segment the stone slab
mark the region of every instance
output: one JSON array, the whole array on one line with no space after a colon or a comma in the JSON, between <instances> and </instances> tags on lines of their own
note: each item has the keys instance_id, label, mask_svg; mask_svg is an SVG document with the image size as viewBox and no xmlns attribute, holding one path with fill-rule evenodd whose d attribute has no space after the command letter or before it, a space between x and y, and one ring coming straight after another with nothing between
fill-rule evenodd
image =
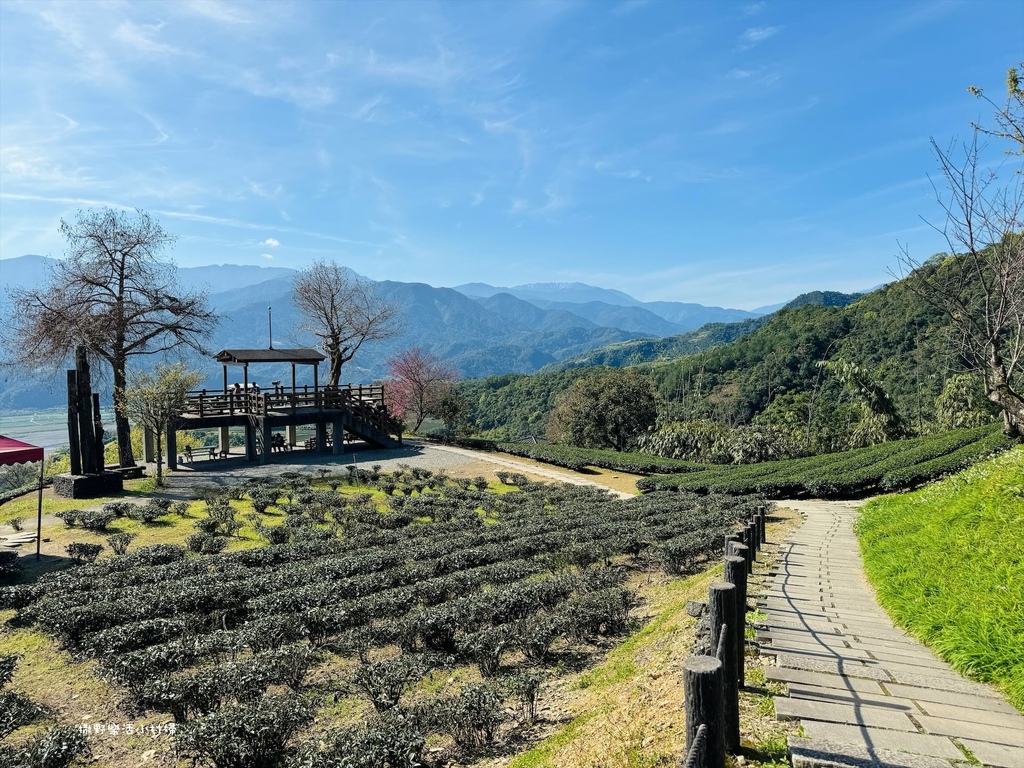
<instances>
[{"instance_id":1,"label":"stone slab","mask_svg":"<svg viewBox=\"0 0 1024 768\"><path fill-rule=\"evenodd\" d=\"M965 739L961 741L984 766L989 766L993 768L1021 768L1024 764L1024 750L1017 747L995 744L973 740Z\"/></svg>"},{"instance_id":2,"label":"stone slab","mask_svg":"<svg viewBox=\"0 0 1024 768\"><path fill-rule=\"evenodd\" d=\"M991 691L981 684L961 678L932 675L925 675L903 670L889 669L890 673L894 675L894 682L925 688L936 688L949 691L977 695L995 695Z\"/></svg>"},{"instance_id":3,"label":"stone slab","mask_svg":"<svg viewBox=\"0 0 1024 768\"><path fill-rule=\"evenodd\" d=\"M952 768L953 764L949 761L941 758L883 749L870 749L849 744L836 744L824 741L791 737L788 741L792 768Z\"/></svg>"},{"instance_id":4,"label":"stone slab","mask_svg":"<svg viewBox=\"0 0 1024 768\"><path fill-rule=\"evenodd\" d=\"M789 697L826 702L856 704L875 707L900 712L908 712L916 716L921 713L921 709L911 700L887 696L879 689L870 693L842 688L835 688L793 683L789 683L788 688Z\"/></svg>"},{"instance_id":5,"label":"stone slab","mask_svg":"<svg viewBox=\"0 0 1024 768\"><path fill-rule=\"evenodd\" d=\"M778 655L777 660L778 665L838 675L871 679L888 682L891 678L887 671L881 668L868 666L856 662L840 661L835 661L793 654L783 653Z\"/></svg>"},{"instance_id":6,"label":"stone slab","mask_svg":"<svg viewBox=\"0 0 1024 768\"><path fill-rule=\"evenodd\" d=\"M921 715L917 719L927 732L931 733L959 738L965 738L1024 748L1024 729L1007 727L980 722L971 722L963 720L949 719Z\"/></svg>"},{"instance_id":7,"label":"stone slab","mask_svg":"<svg viewBox=\"0 0 1024 768\"><path fill-rule=\"evenodd\" d=\"M878 681L864 678L849 678L817 671L773 666L765 667L765 675L767 680L792 684L814 685L823 687L874 694L884 694L885 692Z\"/></svg>"},{"instance_id":8,"label":"stone slab","mask_svg":"<svg viewBox=\"0 0 1024 768\"><path fill-rule=\"evenodd\" d=\"M811 720L853 725L860 725L900 731L916 732L916 728L907 715L900 712L856 704L838 703L828 703L814 700L776 697L774 701L777 720L788 720L801 719L806 729L806 723Z\"/></svg>"},{"instance_id":9,"label":"stone slab","mask_svg":"<svg viewBox=\"0 0 1024 768\"><path fill-rule=\"evenodd\" d=\"M927 702L938 703L968 709L975 709L1005 713L1016 713L1015 709L1007 702L998 697L992 692L986 690L985 694L975 693L967 694L935 688L907 685L896 683L885 683L885 688L895 697L911 699L920 702L927 710Z\"/></svg>"},{"instance_id":10,"label":"stone slab","mask_svg":"<svg viewBox=\"0 0 1024 768\"><path fill-rule=\"evenodd\" d=\"M980 706L966 706L962 701L972 697L956 694L952 694L961 698L961 703L945 703L925 701L919 702L919 706L925 715L953 720L963 720L1014 729L1024 734L1024 717L1012 710L1008 712L984 706L985 703L996 704L996 700L975 699Z\"/></svg>"},{"instance_id":11,"label":"stone slab","mask_svg":"<svg viewBox=\"0 0 1024 768\"><path fill-rule=\"evenodd\" d=\"M802 725L808 738L842 744L858 745L868 749L879 749L908 752L951 760L964 760L964 756L947 737L933 735L869 728L861 726L830 723L816 721L804 721Z\"/></svg>"}]
</instances>

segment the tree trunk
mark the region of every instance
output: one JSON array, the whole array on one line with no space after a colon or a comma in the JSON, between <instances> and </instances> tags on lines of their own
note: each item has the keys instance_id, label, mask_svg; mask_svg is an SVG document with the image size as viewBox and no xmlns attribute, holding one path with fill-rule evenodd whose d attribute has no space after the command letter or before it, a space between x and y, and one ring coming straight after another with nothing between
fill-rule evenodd
<instances>
[{"instance_id":1,"label":"tree trunk","mask_svg":"<svg viewBox=\"0 0 1024 768\"><path fill-rule=\"evenodd\" d=\"M339 383L342 366L342 361L340 353L334 352L329 353L329 385L333 387L337 387Z\"/></svg>"},{"instance_id":2,"label":"tree trunk","mask_svg":"<svg viewBox=\"0 0 1024 768\"><path fill-rule=\"evenodd\" d=\"M135 467L135 460L133 455L129 420L116 407L119 399L126 386L125 361L123 357L116 357L112 363L114 378L115 420L120 467Z\"/></svg>"},{"instance_id":3,"label":"tree trunk","mask_svg":"<svg viewBox=\"0 0 1024 768\"><path fill-rule=\"evenodd\" d=\"M989 342L989 353L988 366L989 380L987 396L989 400L997 404L1002 410L1005 435L1011 438L1018 438L1021 434L1020 429L1024 419L1024 399L1009 385L1006 370L998 343Z\"/></svg>"},{"instance_id":4,"label":"tree trunk","mask_svg":"<svg viewBox=\"0 0 1024 768\"><path fill-rule=\"evenodd\" d=\"M162 468L163 460L162 429L155 429L156 450L156 479L155 483L156 487L163 487L163 481Z\"/></svg>"}]
</instances>

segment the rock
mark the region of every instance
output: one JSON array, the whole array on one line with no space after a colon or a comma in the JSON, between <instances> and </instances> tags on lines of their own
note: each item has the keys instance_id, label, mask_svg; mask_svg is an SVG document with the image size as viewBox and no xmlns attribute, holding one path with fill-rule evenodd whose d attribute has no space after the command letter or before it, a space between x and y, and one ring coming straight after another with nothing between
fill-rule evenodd
<instances>
[{"instance_id":1,"label":"rock","mask_svg":"<svg viewBox=\"0 0 1024 768\"><path fill-rule=\"evenodd\" d=\"M692 617L698 618L707 613L708 609L707 603L705 602L691 600L686 603L685 609L687 614Z\"/></svg>"}]
</instances>

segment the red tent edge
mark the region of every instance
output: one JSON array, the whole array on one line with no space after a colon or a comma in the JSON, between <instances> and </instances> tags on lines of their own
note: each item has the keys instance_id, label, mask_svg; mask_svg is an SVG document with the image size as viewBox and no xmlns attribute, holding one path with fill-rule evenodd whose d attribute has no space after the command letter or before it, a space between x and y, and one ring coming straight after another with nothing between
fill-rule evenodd
<instances>
[{"instance_id":1,"label":"red tent edge","mask_svg":"<svg viewBox=\"0 0 1024 768\"><path fill-rule=\"evenodd\" d=\"M0 435L0 466L6 465L40 461L44 460L44 449L40 447L11 438Z\"/></svg>"}]
</instances>

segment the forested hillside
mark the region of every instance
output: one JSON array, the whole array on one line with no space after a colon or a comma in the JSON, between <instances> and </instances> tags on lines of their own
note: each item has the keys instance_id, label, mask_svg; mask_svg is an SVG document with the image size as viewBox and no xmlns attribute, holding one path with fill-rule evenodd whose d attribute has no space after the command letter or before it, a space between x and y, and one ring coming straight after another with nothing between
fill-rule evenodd
<instances>
[{"instance_id":1,"label":"forested hillside","mask_svg":"<svg viewBox=\"0 0 1024 768\"><path fill-rule=\"evenodd\" d=\"M661 422L707 420L729 427L748 423L799 432L815 452L851 447L846 438L865 417L869 391L891 401L900 430L907 435L929 430L938 418L936 401L952 379L947 396L952 410L964 411L965 423L957 423L953 413L942 413L943 427L969 426L989 420L992 412L985 401L979 383L955 375L964 369L946 342L947 321L942 314L914 294L906 281L898 281L860 297L824 292L798 301L771 316L732 324L716 324L670 339L629 342L598 350L568 364L591 363L616 367L633 363L648 374L663 402ZM471 424L487 436L506 439L543 432L546 416L559 396L576 378L593 374L599 368L577 367L571 371L467 381L461 385L471 405Z\"/></svg>"}]
</instances>

